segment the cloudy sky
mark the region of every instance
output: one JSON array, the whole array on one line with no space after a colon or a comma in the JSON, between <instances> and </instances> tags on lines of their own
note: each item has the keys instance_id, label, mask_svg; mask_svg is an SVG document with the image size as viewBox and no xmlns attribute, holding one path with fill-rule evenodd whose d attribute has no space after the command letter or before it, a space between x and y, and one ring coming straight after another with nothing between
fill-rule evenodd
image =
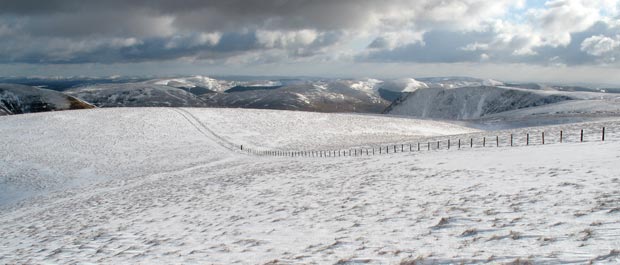
<instances>
[{"instance_id":1,"label":"cloudy sky","mask_svg":"<svg viewBox=\"0 0 620 265\"><path fill-rule=\"evenodd\" d=\"M557 0L545 1L523 0L258 0L152 0L117 0L95 1L73 0L0 0L0 71L1 75L156 75L179 74L230 75L306 75L334 77L405 77L465 75L516 81L594 82L620 84L620 0Z\"/></svg>"}]
</instances>

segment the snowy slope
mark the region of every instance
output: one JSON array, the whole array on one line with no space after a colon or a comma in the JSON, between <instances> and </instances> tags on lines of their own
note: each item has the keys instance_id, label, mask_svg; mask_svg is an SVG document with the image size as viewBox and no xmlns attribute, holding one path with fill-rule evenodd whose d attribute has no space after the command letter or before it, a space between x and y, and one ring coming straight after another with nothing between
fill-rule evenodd
<instances>
[{"instance_id":1,"label":"snowy slope","mask_svg":"<svg viewBox=\"0 0 620 265\"><path fill-rule=\"evenodd\" d=\"M426 84L427 83L421 82L412 78L401 78L403 79L399 79L391 80L387 81L382 84L381 88L384 89L391 91L398 92L413 92L421 88L426 88L430 87Z\"/></svg>"},{"instance_id":2,"label":"snowy slope","mask_svg":"<svg viewBox=\"0 0 620 265\"><path fill-rule=\"evenodd\" d=\"M23 113L38 112L61 110L93 108L94 107L73 97L55 91L23 85L11 84L0 84L0 115L19 114Z\"/></svg>"},{"instance_id":3,"label":"snowy slope","mask_svg":"<svg viewBox=\"0 0 620 265\"><path fill-rule=\"evenodd\" d=\"M228 142L247 142L266 145L278 138L282 140L274 144L282 148L322 144L331 145L350 134L347 144L357 145L367 139L365 134L381 139L402 136L408 130L411 137L468 131L462 127L412 119L381 119L375 116L269 111L142 108L133 109L119 108L0 117L0 176L4 195L7 186L33 188L34 197L0 206L0 263L205 263L216 264L315 263L326 264L342 263L391 264L415 260L436 264L481 262L502 263L520 260L550 264L599 262L612 264L620 262L619 181L615 163L620 157L620 121L614 122L607 142L526 147L483 148L444 152L402 153L370 157L351 157L331 159L256 157L227 149ZM49 128L43 132L32 129L42 124ZM600 124L583 124L574 126L599 128ZM367 132L356 132L365 126L369 127Z\"/></svg>"},{"instance_id":4,"label":"snowy slope","mask_svg":"<svg viewBox=\"0 0 620 265\"><path fill-rule=\"evenodd\" d=\"M232 81L220 80L216 79L205 76L196 75L196 76L187 77L167 78L157 79L145 81L145 83L168 86L180 88L193 88L200 87L208 89L212 91L218 92L222 92L233 87L239 83Z\"/></svg>"},{"instance_id":5,"label":"snowy slope","mask_svg":"<svg viewBox=\"0 0 620 265\"><path fill-rule=\"evenodd\" d=\"M612 264L620 262L619 181L615 163L620 157L620 120L609 128L611 137L606 143L560 144L547 146L483 148L444 152L402 153L378 156L325 159L258 157L231 151L221 145L230 141L266 144L280 137L279 147L302 146L301 142L316 144L350 135L349 145L364 141L364 133L355 131L369 125L368 134L381 139L400 134L395 128L420 124L420 131L412 131L410 136L433 135L432 130L446 128L445 133L463 132L458 126L404 119L380 119L375 116L320 114L313 113L306 117L297 112L144 108L138 109L119 108L5 117L0 118L0 152L1 185L43 186L47 183L62 183L62 188L51 189L23 201L0 206L0 263L117 263L302 264L314 263L325 264L393 264L414 260L436 264L528 261L537 264L587 263L591 261ZM42 124L50 128L43 132L32 129ZM599 128L600 124L583 124L574 126Z\"/></svg>"},{"instance_id":6,"label":"snowy slope","mask_svg":"<svg viewBox=\"0 0 620 265\"><path fill-rule=\"evenodd\" d=\"M377 144L389 142L400 142L413 138L478 132L478 130L444 122L372 115L336 114L290 111L255 110L251 111L235 109L190 109L197 119L206 124L216 133L231 142L238 142L250 147L265 148L276 150L285 150L289 149L300 150L340 147L348 147L369 144Z\"/></svg>"},{"instance_id":7,"label":"snowy slope","mask_svg":"<svg viewBox=\"0 0 620 265\"><path fill-rule=\"evenodd\" d=\"M372 86L365 82L362 83L350 80L338 80L336 81L326 81L312 82L305 84L286 85L275 89L266 89L229 93L209 94L202 96L209 106L266 109L299 110L322 112L362 112L379 113L389 105L389 101L382 99Z\"/></svg>"},{"instance_id":8,"label":"snowy slope","mask_svg":"<svg viewBox=\"0 0 620 265\"><path fill-rule=\"evenodd\" d=\"M103 84L91 85L75 88L65 91L65 93L100 107L204 107L205 103L195 95L184 90L168 86L143 83L126 83L124 84Z\"/></svg>"},{"instance_id":9,"label":"snowy slope","mask_svg":"<svg viewBox=\"0 0 620 265\"><path fill-rule=\"evenodd\" d=\"M480 86L476 87L463 87L451 89L435 88L420 89L412 93L407 93L394 102L383 112L389 114L428 118L455 120L468 120L478 125L495 124L491 127L503 128L565 123L597 120L620 116L620 95L611 93L585 92L579 91L575 92L551 90L539 90L499 86Z\"/></svg>"},{"instance_id":10,"label":"snowy slope","mask_svg":"<svg viewBox=\"0 0 620 265\"><path fill-rule=\"evenodd\" d=\"M512 110L538 106L573 99L573 98L567 95L551 94L544 94L538 91L500 87L479 86L481 87L466 87L450 89L434 88L419 89L402 97L391 105L384 113L399 115L410 115L415 117L449 119L463 120L479 118L488 115L502 112Z\"/></svg>"}]
</instances>

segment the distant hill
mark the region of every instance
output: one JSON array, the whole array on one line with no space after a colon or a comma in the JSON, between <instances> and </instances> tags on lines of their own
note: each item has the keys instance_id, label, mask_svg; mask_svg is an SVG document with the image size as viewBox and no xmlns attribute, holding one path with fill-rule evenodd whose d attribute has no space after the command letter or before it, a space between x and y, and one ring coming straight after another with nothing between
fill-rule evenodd
<instances>
[{"instance_id":1,"label":"distant hill","mask_svg":"<svg viewBox=\"0 0 620 265\"><path fill-rule=\"evenodd\" d=\"M195 95L182 89L161 85L142 83L127 83L125 84L104 84L87 86L75 88L65 91L65 93L90 103L98 107L205 107L206 105L202 100Z\"/></svg>"},{"instance_id":2,"label":"distant hill","mask_svg":"<svg viewBox=\"0 0 620 265\"><path fill-rule=\"evenodd\" d=\"M14 84L0 84L0 115L5 115L29 113L50 111L54 111L76 109L84 109L93 108L95 107L74 97L58 92L51 90L38 88L30 86Z\"/></svg>"}]
</instances>

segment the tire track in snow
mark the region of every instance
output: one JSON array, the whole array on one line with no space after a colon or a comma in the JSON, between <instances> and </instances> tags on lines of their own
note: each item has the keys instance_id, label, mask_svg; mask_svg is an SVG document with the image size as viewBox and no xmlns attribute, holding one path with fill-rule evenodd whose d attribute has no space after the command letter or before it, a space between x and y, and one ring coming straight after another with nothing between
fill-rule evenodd
<instances>
[{"instance_id":1,"label":"tire track in snow","mask_svg":"<svg viewBox=\"0 0 620 265\"><path fill-rule=\"evenodd\" d=\"M179 108L173 108L172 110L178 113L202 134L220 146L233 152L237 150L237 145L227 140L220 136L215 133L210 129L195 116L187 110Z\"/></svg>"}]
</instances>

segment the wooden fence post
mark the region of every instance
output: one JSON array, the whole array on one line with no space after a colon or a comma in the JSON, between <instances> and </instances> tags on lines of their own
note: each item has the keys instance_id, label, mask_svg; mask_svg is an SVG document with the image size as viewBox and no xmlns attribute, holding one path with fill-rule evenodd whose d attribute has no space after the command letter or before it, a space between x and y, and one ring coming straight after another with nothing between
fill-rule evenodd
<instances>
[{"instance_id":1,"label":"wooden fence post","mask_svg":"<svg viewBox=\"0 0 620 265\"><path fill-rule=\"evenodd\" d=\"M440 146L440 141L437 141L437 150L439 150Z\"/></svg>"},{"instance_id":2,"label":"wooden fence post","mask_svg":"<svg viewBox=\"0 0 620 265\"><path fill-rule=\"evenodd\" d=\"M529 133L527 133L526 138L526 145L529 145Z\"/></svg>"},{"instance_id":3,"label":"wooden fence post","mask_svg":"<svg viewBox=\"0 0 620 265\"><path fill-rule=\"evenodd\" d=\"M483 147L486 147L486 137L483 137Z\"/></svg>"},{"instance_id":4,"label":"wooden fence post","mask_svg":"<svg viewBox=\"0 0 620 265\"><path fill-rule=\"evenodd\" d=\"M430 150L430 142L428 142L427 145L429 152Z\"/></svg>"},{"instance_id":5,"label":"wooden fence post","mask_svg":"<svg viewBox=\"0 0 620 265\"><path fill-rule=\"evenodd\" d=\"M450 139L448 139L447 142L447 148L449 151L450 147Z\"/></svg>"},{"instance_id":6,"label":"wooden fence post","mask_svg":"<svg viewBox=\"0 0 620 265\"><path fill-rule=\"evenodd\" d=\"M580 134L580 142L583 142L583 129L581 129Z\"/></svg>"},{"instance_id":7,"label":"wooden fence post","mask_svg":"<svg viewBox=\"0 0 620 265\"><path fill-rule=\"evenodd\" d=\"M499 147L499 138L497 134L496 137L496 147Z\"/></svg>"},{"instance_id":8,"label":"wooden fence post","mask_svg":"<svg viewBox=\"0 0 620 265\"><path fill-rule=\"evenodd\" d=\"M473 148L473 138L470 138L470 148Z\"/></svg>"},{"instance_id":9,"label":"wooden fence post","mask_svg":"<svg viewBox=\"0 0 620 265\"><path fill-rule=\"evenodd\" d=\"M460 149L461 145L461 141L462 140L458 139L458 149Z\"/></svg>"},{"instance_id":10,"label":"wooden fence post","mask_svg":"<svg viewBox=\"0 0 620 265\"><path fill-rule=\"evenodd\" d=\"M563 132L564 131L560 130L560 143L564 142L563 141Z\"/></svg>"},{"instance_id":11,"label":"wooden fence post","mask_svg":"<svg viewBox=\"0 0 620 265\"><path fill-rule=\"evenodd\" d=\"M542 138L541 139L543 146L545 143L545 134L543 130L542 134Z\"/></svg>"},{"instance_id":12,"label":"wooden fence post","mask_svg":"<svg viewBox=\"0 0 620 265\"><path fill-rule=\"evenodd\" d=\"M510 145L513 146L513 134L510 134Z\"/></svg>"},{"instance_id":13,"label":"wooden fence post","mask_svg":"<svg viewBox=\"0 0 620 265\"><path fill-rule=\"evenodd\" d=\"M417 146L417 151L420 151L420 144L418 141Z\"/></svg>"},{"instance_id":14,"label":"wooden fence post","mask_svg":"<svg viewBox=\"0 0 620 265\"><path fill-rule=\"evenodd\" d=\"M605 127L603 127L602 130L602 141L605 141Z\"/></svg>"}]
</instances>

